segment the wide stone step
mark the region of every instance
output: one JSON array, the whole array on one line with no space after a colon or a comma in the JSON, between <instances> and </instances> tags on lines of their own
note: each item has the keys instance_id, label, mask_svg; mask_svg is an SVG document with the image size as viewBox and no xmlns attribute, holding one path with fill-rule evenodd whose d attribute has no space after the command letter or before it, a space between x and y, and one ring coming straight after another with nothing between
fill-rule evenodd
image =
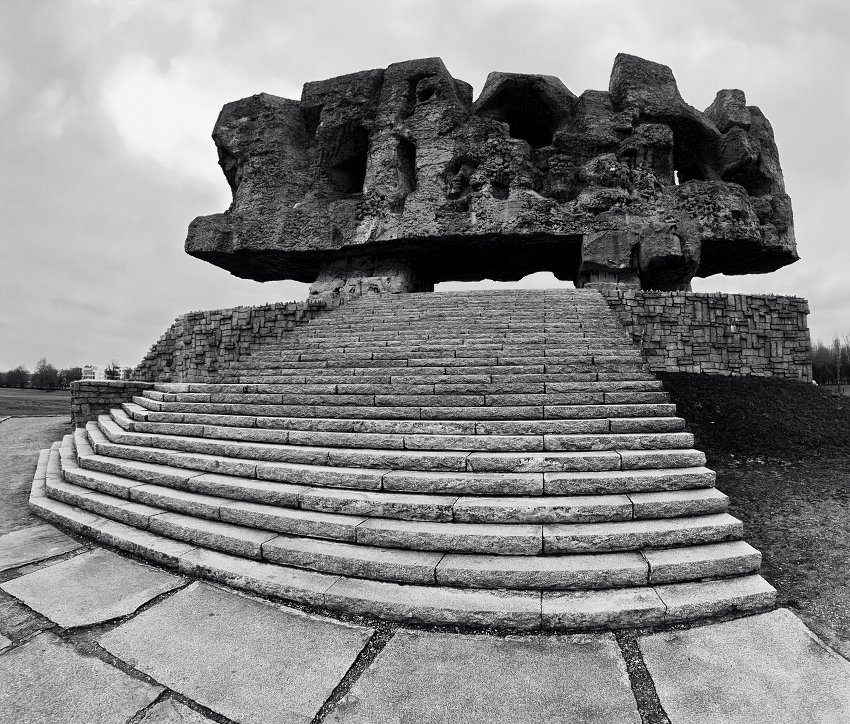
<instances>
[{"instance_id":1,"label":"wide stone step","mask_svg":"<svg viewBox=\"0 0 850 724\"><path fill-rule=\"evenodd\" d=\"M689 448L693 446L693 434L678 432L608 434L604 433L582 434L578 433L536 435L530 434L507 435L493 434L459 434L442 431L436 434L411 432L406 434L392 433L338 432L334 431L273 429L241 426L175 424L135 421L122 410L111 410L111 418L125 431L143 433L181 435L227 440L312 446L379 449L482 451L582 451L628 449L658 449Z\"/></svg>"},{"instance_id":2,"label":"wide stone step","mask_svg":"<svg viewBox=\"0 0 850 724\"><path fill-rule=\"evenodd\" d=\"M435 371L431 367L423 374L403 368L393 370L384 369L354 370L352 374L342 373L332 369L314 370L307 374L301 371L282 374L254 372L250 375L244 375L235 370L222 370L217 376L218 383L257 389L260 385L273 384L283 385L296 384L401 384L459 384L467 382L491 382L495 384L506 383L537 382L549 383L566 382L619 381L641 381L653 379L651 372L630 372L590 371L559 373L546 373L542 370L535 372L514 373L506 368L498 368L498 372L469 370L450 368Z\"/></svg>"},{"instance_id":3,"label":"wide stone step","mask_svg":"<svg viewBox=\"0 0 850 724\"><path fill-rule=\"evenodd\" d=\"M157 530L157 524L169 519L157 518L162 511L169 511L190 517L222 522L259 530L320 539L340 540L361 545L423 551L449 551L511 556L594 552L691 545L740 538L740 522L728 515L718 514L690 518L649 521L539 525L520 523L478 523L410 520L367 517L268 505L182 491L150 484L134 484L125 489L129 499L103 492L105 484L119 491L120 486L103 474L85 473L66 461L63 480L47 481L48 496L143 529ZM596 500L596 513L618 514L617 500ZM631 507L627 501L619 503L619 513L628 515ZM160 526L158 532L181 539L186 538ZM243 542L249 538L256 542L256 535L239 537ZM481 501L470 501L482 511ZM202 541L191 539L196 543L210 546ZM558 511L553 505L549 513ZM98 486L90 490L87 484Z\"/></svg>"},{"instance_id":4,"label":"wide stone step","mask_svg":"<svg viewBox=\"0 0 850 724\"><path fill-rule=\"evenodd\" d=\"M87 426L82 445L89 445L89 438L93 439L95 447L104 460L125 461L186 470L193 474L214 473L233 477L256 478L261 481L299 485L432 494L469 495L571 495L688 490L714 486L715 472L703 467L673 469L584 472L534 473L497 473L438 471L389 471L278 463L266 463L124 445L110 443L94 422ZM113 470L100 467L105 473Z\"/></svg>"},{"instance_id":5,"label":"wide stone step","mask_svg":"<svg viewBox=\"0 0 850 724\"><path fill-rule=\"evenodd\" d=\"M480 317L478 321L470 319L448 317L427 319L410 319L401 321L385 318L357 320L319 319L307 328L307 334L329 330L345 332L401 332L412 331L425 332L432 331L438 333L445 330L453 333L474 332L478 330L534 332L574 332L577 324L582 324L577 316L561 320L536 318L532 315L524 316L495 316L489 315ZM606 325L611 323L610 317L600 322Z\"/></svg>"},{"instance_id":6,"label":"wide stone step","mask_svg":"<svg viewBox=\"0 0 850 724\"><path fill-rule=\"evenodd\" d=\"M561 342L496 341L480 342L473 347L459 339L433 340L412 340L408 343L398 340L322 340L314 339L292 340L288 346L265 347L254 352L244 360L271 362L306 360L304 355L323 354L329 359L344 358L348 355L358 355L371 354L373 359L389 358L402 359L412 358L417 359L425 356L444 357L488 357L494 355L500 357L575 357L580 355L623 356L633 359L640 354L629 340L597 342L587 339L580 342Z\"/></svg>"},{"instance_id":7,"label":"wide stone step","mask_svg":"<svg viewBox=\"0 0 850 724\"><path fill-rule=\"evenodd\" d=\"M681 548L613 553L596 553L534 557L473 555L449 553L443 556L436 568L436 582L440 585L479 588L533 589L606 589L737 576L755 573L760 568L761 554L744 541L727 542ZM660 574L655 573L654 561L663 562Z\"/></svg>"},{"instance_id":8,"label":"wide stone step","mask_svg":"<svg viewBox=\"0 0 850 724\"><path fill-rule=\"evenodd\" d=\"M491 420L541 420L546 419L571 420L601 418L621 418L674 417L676 413L675 405L668 403L635 403L536 405L467 406L409 405L399 406L383 405L311 404L275 405L228 403L181 403L161 402L142 396L133 396L132 402L150 411L161 412L268 417L283 417L410 420L459 420L476 422Z\"/></svg>"},{"instance_id":9,"label":"wide stone step","mask_svg":"<svg viewBox=\"0 0 850 724\"><path fill-rule=\"evenodd\" d=\"M170 495L158 489L163 487L207 496L339 514L423 521L484 523L523 523L596 522L712 514L726 511L729 499L714 488L678 491L564 496L503 496L497 497L420 494L399 492L328 488L273 482L215 474L206 474L163 466L91 455L80 458L80 466L65 472L68 481L89 489L185 512L183 506L187 499L179 494L174 504L158 503L150 498L153 485L156 495Z\"/></svg>"},{"instance_id":10,"label":"wide stone step","mask_svg":"<svg viewBox=\"0 0 850 724\"><path fill-rule=\"evenodd\" d=\"M641 353L632 347L612 348L611 344L599 345L573 345L562 347L531 347L527 345L505 346L491 346L487 348L463 346L460 350L449 345L440 346L418 345L418 352L412 348L372 347L364 346L358 349L335 349L328 345L315 344L307 346L303 344L289 351L259 352L244 359L241 366L248 367L283 365L296 362L311 362L356 363L362 360L402 360L421 361L427 358L441 360L469 360L471 364L482 364L478 360L496 360L496 365L502 360L528 359L529 363L545 363L547 359L577 361L582 359L599 357L607 361L642 361Z\"/></svg>"},{"instance_id":11,"label":"wide stone step","mask_svg":"<svg viewBox=\"0 0 850 724\"><path fill-rule=\"evenodd\" d=\"M330 368L336 370L369 369L402 369L426 372L430 369L454 367L465 373L470 369L498 369L504 374L506 368L533 369L544 367L549 371L597 371L601 369L610 369L635 372L649 370L646 364L639 356L611 355L600 356L588 355L579 355L548 357L544 356L499 356L495 355L470 357L405 357L375 358L370 355L347 354L329 359L293 361L277 360L255 360L247 357L239 364L244 375L266 370L278 373L301 372L305 374L311 370Z\"/></svg>"},{"instance_id":12,"label":"wide stone step","mask_svg":"<svg viewBox=\"0 0 850 724\"><path fill-rule=\"evenodd\" d=\"M544 375L528 376L513 376L470 375L454 376L448 380L444 375L386 376L340 376L331 380L326 377L308 379L304 376L283 377L280 383L241 384L237 383L156 383L145 394L148 398L163 401L174 401L178 399L200 401L228 401L221 396L244 395L289 394L296 392L319 393L387 394L391 391L431 391L443 393L580 392L651 392L664 391L661 382L653 379L623 380L598 380L594 377L588 380L559 379ZM369 391L363 388L367 386L379 388Z\"/></svg>"},{"instance_id":13,"label":"wide stone step","mask_svg":"<svg viewBox=\"0 0 850 724\"><path fill-rule=\"evenodd\" d=\"M503 556L432 552L385 548L285 535L157 509L114 499L112 507L104 501L110 497L98 493L68 494L69 485L48 482L48 495L64 502L137 527L142 515L147 515L144 528L169 538L256 560L262 560L318 572L384 581L458 587L551 590L594 589L649 585L651 568L645 555L664 554L660 577L667 582L740 575L758 570L761 555L745 543L737 542L664 551L569 555L553 557L527 556Z\"/></svg>"},{"instance_id":14,"label":"wide stone step","mask_svg":"<svg viewBox=\"0 0 850 724\"><path fill-rule=\"evenodd\" d=\"M466 458L465 464L468 470L476 472L576 472L626 470L631 469L699 467L705 464L705 455L700 451L690 449L676 450L631 450L622 449L611 451L589 452L562 452L500 453L482 452L470 453Z\"/></svg>"},{"instance_id":15,"label":"wide stone step","mask_svg":"<svg viewBox=\"0 0 850 724\"><path fill-rule=\"evenodd\" d=\"M641 353L626 340L615 344L608 340L603 343L590 340L572 343L564 341L546 346L523 343L512 344L492 342L470 345L459 340L434 341L430 344L421 339L415 344L377 344L373 341L346 342L342 340L322 342L311 338L286 347L281 346L259 350L243 360L243 366L253 367L284 362L359 359L420 359L424 357L449 358L515 358L522 357L545 358L576 358L591 356L612 357L633 360L641 358ZM456 344L464 344L460 349Z\"/></svg>"},{"instance_id":16,"label":"wide stone step","mask_svg":"<svg viewBox=\"0 0 850 724\"><path fill-rule=\"evenodd\" d=\"M548 524L543 526L544 554L556 554L601 551L632 550L647 548L663 548L688 546L740 539L743 533L742 522L724 512L702 516L603 523L569 524Z\"/></svg>"},{"instance_id":17,"label":"wide stone step","mask_svg":"<svg viewBox=\"0 0 850 724\"><path fill-rule=\"evenodd\" d=\"M623 449L581 452L565 451L525 452L470 452L463 450L399 450L331 447L248 442L175 435L145 434L125 431L107 415L101 415L97 424L101 431L112 444L175 451L256 461L337 467L357 467L382 470L500 472L556 472L685 467L702 466L705 461L704 453L691 449L653 449L645 450Z\"/></svg>"},{"instance_id":18,"label":"wide stone step","mask_svg":"<svg viewBox=\"0 0 850 724\"><path fill-rule=\"evenodd\" d=\"M652 433L683 432L684 420L678 417L632 418L603 418L568 420L511 420L491 421L389 420L373 419L284 417L161 412L151 411L133 403L123 403L122 410L135 422L149 423L143 431L167 434L200 435L205 425L217 427L239 427L278 430L403 435L552 435L624 433Z\"/></svg>"},{"instance_id":19,"label":"wide stone step","mask_svg":"<svg viewBox=\"0 0 850 724\"><path fill-rule=\"evenodd\" d=\"M547 406L595 404L650 404L669 402L669 393L654 390L584 391L555 390L537 394L528 389L520 393L492 390L487 386L453 385L433 385L406 386L406 393L388 386L368 385L314 385L305 390L293 389L283 393L167 393L151 390L144 391L139 397L169 405L168 410L185 411L182 406L190 405L249 404L276 406L289 406L302 404L312 406L340 405L345 406L431 407L516 406L521 404Z\"/></svg>"},{"instance_id":20,"label":"wide stone step","mask_svg":"<svg viewBox=\"0 0 850 724\"><path fill-rule=\"evenodd\" d=\"M775 590L757 575L675 584L573 591L515 591L393 583L329 574L254 560L177 541L152 531L144 531L47 497L43 479L34 482L29 506L48 521L111 546L191 576L201 577L265 596L344 613L374 616L400 622L528 630L580 630L644 626L695 620L703 617L766 610L775 605Z\"/></svg>"},{"instance_id":21,"label":"wide stone step","mask_svg":"<svg viewBox=\"0 0 850 724\"><path fill-rule=\"evenodd\" d=\"M509 366L459 367L356 367L347 369L335 368L292 369L222 370L216 377L217 382L253 384L279 383L288 379L308 378L311 384L335 384L340 377L356 377L361 378L417 376L444 376L443 383L454 383L454 378L486 375L506 381L519 380ZM582 380L601 379L634 380L645 379L649 373L648 368L635 366L577 365L518 365L516 375L531 375L539 379L543 376L559 376L563 379Z\"/></svg>"},{"instance_id":22,"label":"wide stone step","mask_svg":"<svg viewBox=\"0 0 850 724\"><path fill-rule=\"evenodd\" d=\"M271 463L258 465L249 461L223 460L215 457L117 445L107 442L97 442L98 456L85 459L84 466L105 472L115 472L120 462L156 468L156 472L148 471L152 475L176 474L181 469L191 476L212 473L231 482L243 478L256 478L258 482L278 486L283 483L295 486L309 485L316 488L371 490L385 490L404 493L463 495L543 495L544 475L537 473L500 473L484 474L476 473L387 471Z\"/></svg>"},{"instance_id":23,"label":"wide stone step","mask_svg":"<svg viewBox=\"0 0 850 724\"><path fill-rule=\"evenodd\" d=\"M419 348L431 354L443 349L453 353L462 350L469 355L477 350L512 349L523 351L525 347L536 349L556 348L569 350L590 348L598 350L600 354L609 353L613 350L633 353L637 351L631 339L621 330L599 330L576 333L534 332L525 329L509 330L497 330L487 327L478 332L473 331L463 336L456 330L439 332L424 330L354 332L340 330L323 333L296 333L285 342L269 343L255 350L252 355L272 356L278 353L289 353L307 350L387 351Z\"/></svg>"},{"instance_id":24,"label":"wide stone step","mask_svg":"<svg viewBox=\"0 0 850 724\"><path fill-rule=\"evenodd\" d=\"M423 375L414 377L391 377L365 378L354 376L332 379L323 377L323 382L307 382L299 376L292 379L284 378L283 383L238 384L154 385L153 389L144 391L143 397L164 402L259 402L278 403L281 396L291 395L336 394L345 395L454 394L519 394L568 393L653 393L664 392L659 380L589 381L551 381L542 376L537 380L520 381L499 379L494 381L489 375L452 377Z\"/></svg>"},{"instance_id":25,"label":"wide stone step","mask_svg":"<svg viewBox=\"0 0 850 724\"><path fill-rule=\"evenodd\" d=\"M318 340L322 342L331 342L335 339L345 342L352 341L389 341L398 340L411 343L463 339L473 346L482 343L534 339L568 343L585 340L602 343L609 341L620 342L628 339L628 333L613 319L586 325L576 320L566 320L562 322L514 319L498 320L483 318L471 323L462 319L445 318L424 320L408 320L404 323L392 323L382 320L359 322L340 322L324 325L307 325L294 331L293 335L267 340L266 347L270 349L290 346L294 340Z\"/></svg>"},{"instance_id":26,"label":"wide stone step","mask_svg":"<svg viewBox=\"0 0 850 724\"><path fill-rule=\"evenodd\" d=\"M449 377L442 373L434 374L391 375L379 372L375 375L335 375L331 380L329 374L313 375L284 375L279 377L279 381L270 383L153 383L150 389L164 394L187 393L198 393L202 394L225 393L261 394L267 392L285 393L300 389L302 385L323 385L327 390L329 386L370 384L396 386L407 385L430 385L438 389L439 385L481 384L492 385L544 385L543 391L600 391L604 392L627 391L663 391L661 383L650 374L629 375L620 380L611 375L599 377L597 373L562 375L533 374L525 375L512 374L502 375L453 375Z\"/></svg>"}]
</instances>

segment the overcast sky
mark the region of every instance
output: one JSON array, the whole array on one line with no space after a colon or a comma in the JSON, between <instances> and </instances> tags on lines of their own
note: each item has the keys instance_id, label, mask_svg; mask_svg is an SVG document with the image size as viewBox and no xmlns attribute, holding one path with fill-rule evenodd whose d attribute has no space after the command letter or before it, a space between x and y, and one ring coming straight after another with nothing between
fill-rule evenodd
<instances>
[{"instance_id":1,"label":"overcast sky","mask_svg":"<svg viewBox=\"0 0 850 724\"><path fill-rule=\"evenodd\" d=\"M307 286L296 282L257 283L236 278L182 252L187 226L194 216L224 211L230 202L230 190L219 168L210 132L223 103L260 92L298 99L302 83L418 57L441 56L454 77L469 81L478 93L491 70L552 74L578 95L586 88L605 89L616 52L629 52L671 66L685 101L703 110L721 88L742 88L772 123L793 208L800 261L773 274L695 280L694 290L794 294L810 299L812 338L827 340L850 331L850 244L843 214L850 204L850 167L846 140L850 119L850 4L843 0L534 0L341 0L337 2L282 0L0 0L0 371L23 363L31 369L42 355L59 367L117 360L134 366L179 313L190 311L306 298Z\"/></svg>"}]
</instances>

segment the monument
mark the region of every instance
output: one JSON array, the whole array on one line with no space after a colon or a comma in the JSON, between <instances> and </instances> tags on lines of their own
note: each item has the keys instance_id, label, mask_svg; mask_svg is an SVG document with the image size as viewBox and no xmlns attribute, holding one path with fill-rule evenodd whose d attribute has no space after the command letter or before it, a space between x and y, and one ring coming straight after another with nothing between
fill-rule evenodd
<instances>
[{"instance_id":1,"label":"monument","mask_svg":"<svg viewBox=\"0 0 850 724\"><path fill-rule=\"evenodd\" d=\"M213 131L221 166L234 194L229 211L192 221L185 250L238 276L258 280L294 279L311 283L311 296L325 298L358 294L361 287L382 291L426 291L444 280L514 280L543 269L578 285L616 284L655 290L687 290L694 275L767 273L797 260L792 215L770 123L756 106L748 106L741 90L721 90L708 108L700 112L683 101L670 68L622 53L615 60L608 91L587 90L578 97L553 76L491 73L475 102L470 85L451 76L439 58L415 60L305 85L300 102L262 94L225 105Z\"/></svg>"},{"instance_id":2,"label":"monument","mask_svg":"<svg viewBox=\"0 0 850 724\"><path fill-rule=\"evenodd\" d=\"M512 629L577 630L658 625L770 609L776 592L758 573L762 556L743 540L743 528L654 372L662 370L811 379L806 301L791 297L697 294L688 290L694 276L769 272L797 259L792 219L770 123L738 90L723 90L703 113L683 102L669 67L619 54L607 90L573 94L555 77L493 73L475 102L469 85L452 77L439 59L425 59L307 84L299 102L262 94L225 105L212 133L234 199L229 211L192 221L185 250L244 278L311 282L308 301L183 314L151 349L130 382L73 383L74 432L42 453L31 496L32 508L50 521L163 566L303 606L399 621ZM542 269L575 282L576 290L433 292L440 280L515 279Z\"/></svg>"}]
</instances>

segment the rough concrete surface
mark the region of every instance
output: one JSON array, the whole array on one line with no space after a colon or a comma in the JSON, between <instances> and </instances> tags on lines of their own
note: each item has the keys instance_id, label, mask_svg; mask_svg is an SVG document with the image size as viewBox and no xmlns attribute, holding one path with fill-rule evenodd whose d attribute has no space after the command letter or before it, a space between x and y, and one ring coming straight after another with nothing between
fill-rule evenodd
<instances>
[{"instance_id":1,"label":"rough concrete surface","mask_svg":"<svg viewBox=\"0 0 850 724\"><path fill-rule=\"evenodd\" d=\"M84 626L127 615L157 596L185 584L184 579L104 550L98 549L9 581L0 587L36 611L63 627Z\"/></svg>"},{"instance_id":2,"label":"rough concrete surface","mask_svg":"<svg viewBox=\"0 0 850 724\"><path fill-rule=\"evenodd\" d=\"M517 279L544 268L578 284L615 282L667 291L686 288L693 276L768 272L797 260L790 200L786 193L772 128L757 106L748 106L742 90L721 90L703 113L685 103L669 67L620 52L615 59L607 91L587 90L579 97L553 76L493 72L473 104L471 85L452 77L440 58L419 59L305 84L300 102L263 93L224 105L213 130L220 165L234 193L228 212L196 218L189 227L185 251L242 277L263 281L286 278L312 282L311 295L331 302L369 290L383 292L427 291L443 280Z\"/></svg>"},{"instance_id":3,"label":"rough concrete surface","mask_svg":"<svg viewBox=\"0 0 850 724\"><path fill-rule=\"evenodd\" d=\"M60 555L81 548L81 544L48 524L35 524L28 527L19 529L0 536L0 571L19 567L32 562ZM0 517L0 526L8 516L15 516L17 511L13 510L5 510Z\"/></svg>"},{"instance_id":4,"label":"rough concrete surface","mask_svg":"<svg viewBox=\"0 0 850 724\"><path fill-rule=\"evenodd\" d=\"M631 691L625 665L612 634L569 636L498 638L409 631L400 631L393 637L374 662L326 721L340 724L417 723L460 723L595 722L639 724L641 720Z\"/></svg>"},{"instance_id":5,"label":"rough concrete surface","mask_svg":"<svg viewBox=\"0 0 850 724\"><path fill-rule=\"evenodd\" d=\"M170 697L166 697L159 701L148 709L134 724L210 724L212 720Z\"/></svg>"},{"instance_id":6,"label":"rough concrete surface","mask_svg":"<svg viewBox=\"0 0 850 724\"><path fill-rule=\"evenodd\" d=\"M850 719L850 664L822 644L793 613L784 608L770 613L684 631L665 632L639 638L639 645L662 704L673 724L775 724L780 721L801 724L846 724Z\"/></svg>"},{"instance_id":7,"label":"rough concrete surface","mask_svg":"<svg viewBox=\"0 0 850 724\"><path fill-rule=\"evenodd\" d=\"M94 657L81 655L71 646L50 633L43 633L23 645L0 655L0 721L17 724L86 724L124 722L155 699L163 691L160 687L135 679Z\"/></svg>"},{"instance_id":8,"label":"rough concrete surface","mask_svg":"<svg viewBox=\"0 0 850 724\"><path fill-rule=\"evenodd\" d=\"M303 614L230 593L213 586L196 583L99 638L101 645L116 656L127 661L168 687L236 721L261 724L278 724L310 722L367 642L373 630Z\"/></svg>"},{"instance_id":9,"label":"rough concrete surface","mask_svg":"<svg viewBox=\"0 0 850 724\"><path fill-rule=\"evenodd\" d=\"M26 507L33 475L36 465L39 449L47 448L69 431L70 415L54 417L13 418L0 424L0 508L4 512L0 519L0 534L18 530L40 522Z\"/></svg>"}]
</instances>

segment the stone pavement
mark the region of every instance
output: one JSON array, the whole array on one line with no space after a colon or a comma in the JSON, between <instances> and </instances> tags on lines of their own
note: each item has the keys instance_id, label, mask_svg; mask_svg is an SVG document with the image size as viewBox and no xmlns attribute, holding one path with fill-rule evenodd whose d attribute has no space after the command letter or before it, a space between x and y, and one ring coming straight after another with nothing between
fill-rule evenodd
<instances>
[{"instance_id":1,"label":"stone pavement","mask_svg":"<svg viewBox=\"0 0 850 724\"><path fill-rule=\"evenodd\" d=\"M0 651L0 721L153 724L232 722L579 722L718 724L774 722L850 722L850 664L828 648L787 609L698 627L671 630L561 635L500 635L415 629L395 625L342 621L241 594L225 587L191 580L103 549L81 544L8 503L0 515L17 521L0 539ZM42 418L39 424L17 419L0 423L0 436L16 437L4 426L17 423L35 451L55 438L56 421ZM0 494L5 502L16 480L33 474L35 454L24 462L5 457L1 463Z\"/></svg>"}]
</instances>

